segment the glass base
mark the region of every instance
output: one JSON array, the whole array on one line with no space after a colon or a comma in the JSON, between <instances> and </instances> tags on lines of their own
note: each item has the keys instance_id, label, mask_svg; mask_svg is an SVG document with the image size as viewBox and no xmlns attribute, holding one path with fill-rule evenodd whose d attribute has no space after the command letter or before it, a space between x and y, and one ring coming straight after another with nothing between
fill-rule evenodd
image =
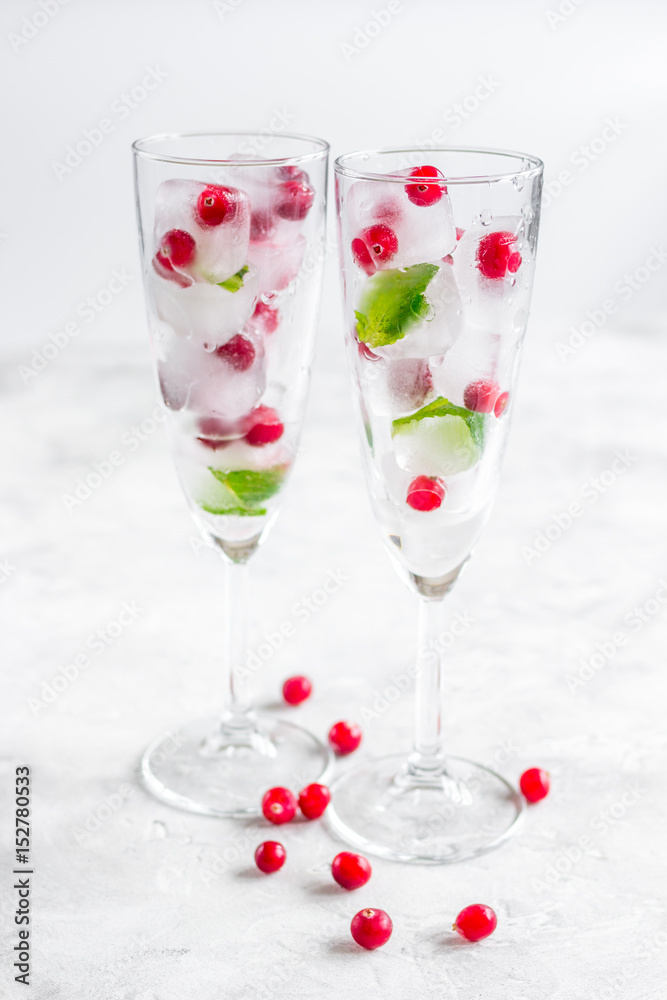
<instances>
[{"instance_id":1,"label":"glass base","mask_svg":"<svg viewBox=\"0 0 667 1000\"><path fill-rule=\"evenodd\" d=\"M332 785L332 802L325 814L328 827L340 839L365 853L397 861L433 864L454 863L478 856L500 845L514 832L523 809L523 800L515 789L499 775L482 765L457 757L446 757L444 770L434 776L413 772L405 755L392 755L352 768Z\"/></svg>"},{"instance_id":2,"label":"glass base","mask_svg":"<svg viewBox=\"0 0 667 1000\"><path fill-rule=\"evenodd\" d=\"M200 719L177 730L164 733L149 745L141 760L140 769L144 785L155 797L172 806L200 814L225 817L249 817L261 814L261 798L268 789L277 785L283 785L297 792L308 783L327 780L334 764L329 748L306 730L294 724L255 714L240 727L222 726L219 718Z\"/></svg>"}]
</instances>

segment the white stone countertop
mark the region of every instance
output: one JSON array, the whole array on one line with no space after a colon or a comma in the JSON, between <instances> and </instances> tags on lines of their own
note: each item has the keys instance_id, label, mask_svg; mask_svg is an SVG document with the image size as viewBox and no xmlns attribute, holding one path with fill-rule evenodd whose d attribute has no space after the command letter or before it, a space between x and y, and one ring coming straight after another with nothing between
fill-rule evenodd
<instances>
[{"instance_id":1,"label":"white stone countertop","mask_svg":"<svg viewBox=\"0 0 667 1000\"><path fill-rule=\"evenodd\" d=\"M53 1000L254 1000L265 998L489 1000L650 1000L664 997L667 964L665 723L667 594L665 368L667 345L657 334L606 329L564 361L555 352L556 333L532 324L501 489L483 540L449 600L449 613L475 619L448 652L444 720L449 746L460 755L493 762L513 781L530 765L551 771L552 793L529 811L521 831L502 848L470 863L434 868L373 861L374 877L364 889L346 894L327 875L327 865L340 848L317 821L280 829L290 860L280 874L264 877L253 868L253 847L275 831L263 822L223 821L182 813L154 801L135 780L138 755L157 732L209 711L220 691L222 568L215 552L201 547L172 470L162 428L148 434L155 398L145 333L138 319L134 348L115 347L111 339L73 344L25 387L16 373L25 353L6 357L0 399L2 434L2 771L3 941L0 995ZM369 716L357 759L410 744L411 693L385 708L382 692L409 663L415 647L416 602L392 570L370 513L351 416L351 398L335 318L324 320L303 448L280 518L253 564L252 642L290 620L296 633L269 661L259 680L259 703L275 707L283 678L304 671L314 679L315 696L290 715L322 736L339 717ZM28 763L33 781L32 984L29 991L13 983L8 954L16 942L11 885L14 768ZM376 953L364 952L352 943L348 927L353 913L371 904L389 911L395 925L391 941ZM464 943L450 930L455 914L470 902L487 902L499 913L497 933L478 946ZM62 497L116 449L123 462L86 501L68 511ZM348 580L308 619L293 612L334 570ZM135 617L108 643L95 643L125 605L135 608ZM565 512L576 501L581 512L568 527ZM82 653L87 667L63 673Z\"/></svg>"}]
</instances>

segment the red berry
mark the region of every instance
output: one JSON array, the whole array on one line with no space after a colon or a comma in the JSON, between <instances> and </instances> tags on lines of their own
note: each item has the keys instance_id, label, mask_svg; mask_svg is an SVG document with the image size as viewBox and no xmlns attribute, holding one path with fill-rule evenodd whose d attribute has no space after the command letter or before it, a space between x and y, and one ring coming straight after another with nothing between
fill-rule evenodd
<instances>
[{"instance_id":1,"label":"red berry","mask_svg":"<svg viewBox=\"0 0 667 1000\"><path fill-rule=\"evenodd\" d=\"M415 510L428 512L439 508L445 495L445 486L439 479L425 476L418 476L409 484L406 502L411 508Z\"/></svg>"},{"instance_id":2,"label":"red berry","mask_svg":"<svg viewBox=\"0 0 667 1000\"><path fill-rule=\"evenodd\" d=\"M539 801L546 797L550 789L550 776L548 772L537 768L532 768L527 770L521 775L520 782L521 791L528 802L534 803Z\"/></svg>"},{"instance_id":3,"label":"red berry","mask_svg":"<svg viewBox=\"0 0 667 1000\"><path fill-rule=\"evenodd\" d=\"M262 843L257 847L254 856L257 867L264 873L271 873L279 870L284 865L286 858L286 852L284 847L281 843L269 840Z\"/></svg>"},{"instance_id":4,"label":"red berry","mask_svg":"<svg viewBox=\"0 0 667 1000\"><path fill-rule=\"evenodd\" d=\"M493 410L498 398L499 388L493 381L487 380L478 380L469 384L464 391L464 407L475 412L489 413Z\"/></svg>"},{"instance_id":5,"label":"red berry","mask_svg":"<svg viewBox=\"0 0 667 1000\"><path fill-rule=\"evenodd\" d=\"M166 279L173 281L181 287L187 287L193 283L193 279L185 274L175 271L169 259L158 251L152 259L152 265L157 274Z\"/></svg>"},{"instance_id":6,"label":"red berry","mask_svg":"<svg viewBox=\"0 0 667 1000\"><path fill-rule=\"evenodd\" d=\"M367 360L375 362L380 360L380 356L376 354L369 348L367 344L361 341L358 341L358 348L359 354Z\"/></svg>"},{"instance_id":7,"label":"red berry","mask_svg":"<svg viewBox=\"0 0 667 1000\"><path fill-rule=\"evenodd\" d=\"M509 399L509 392L502 392L498 397L495 403L494 408L494 413L496 418L500 418L506 407Z\"/></svg>"},{"instance_id":8,"label":"red berry","mask_svg":"<svg viewBox=\"0 0 667 1000\"><path fill-rule=\"evenodd\" d=\"M236 215L236 190L218 185L208 185L200 194L197 200L196 213L196 218L200 225L212 227L220 225L224 221L230 221Z\"/></svg>"},{"instance_id":9,"label":"red berry","mask_svg":"<svg viewBox=\"0 0 667 1000\"><path fill-rule=\"evenodd\" d=\"M392 934L393 926L391 919L384 910L367 908L358 912L353 918L351 924L351 933L356 943L369 950L373 950L386 944Z\"/></svg>"},{"instance_id":10,"label":"red berry","mask_svg":"<svg viewBox=\"0 0 667 1000\"><path fill-rule=\"evenodd\" d=\"M276 212L281 218L293 221L298 221L304 219L313 204L314 192L308 185L296 180L291 180L282 185L275 208Z\"/></svg>"},{"instance_id":11,"label":"red berry","mask_svg":"<svg viewBox=\"0 0 667 1000\"><path fill-rule=\"evenodd\" d=\"M255 347L249 339L240 334L237 334L223 345L217 347L214 353L219 357L224 359L235 371L243 372L249 369L252 365L255 359L256 354Z\"/></svg>"},{"instance_id":12,"label":"red berry","mask_svg":"<svg viewBox=\"0 0 667 1000\"><path fill-rule=\"evenodd\" d=\"M409 177L420 179L419 183L408 184L405 188L408 199L417 206L429 206L438 202L447 191L441 171L433 166L426 165L412 170ZM439 178L435 183L432 178Z\"/></svg>"},{"instance_id":13,"label":"red berry","mask_svg":"<svg viewBox=\"0 0 667 1000\"><path fill-rule=\"evenodd\" d=\"M197 439L202 445L214 451L222 449L230 445L232 440L211 437L213 438L209 438L202 436L197 437Z\"/></svg>"},{"instance_id":14,"label":"red berry","mask_svg":"<svg viewBox=\"0 0 667 1000\"><path fill-rule=\"evenodd\" d=\"M375 265L370 253L363 240L359 238L355 238L351 244L351 250L353 258L358 265L369 275L373 274L376 270Z\"/></svg>"},{"instance_id":15,"label":"red berry","mask_svg":"<svg viewBox=\"0 0 667 1000\"><path fill-rule=\"evenodd\" d=\"M464 939L471 941L478 941L490 935L497 927L497 916L492 908L483 904L473 904L464 908L458 915L453 925L453 929L457 931Z\"/></svg>"},{"instance_id":16,"label":"red berry","mask_svg":"<svg viewBox=\"0 0 667 1000\"><path fill-rule=\"evenodd\" d=\"M275 824L278 825L291 821L295 816L297 808L297 801L291 791L283 787L275 787L265 793L262 800L262 812L266 819Z\"/></svg>"},{"instance_id":17,"label":"red berry","mask_svg":"<svg viewBox=\"0 0 667 1000\"><path fill-rule=\"evenodd\" d=\"M459 241L465 233L465 230L459 227L456 227L456 240Z\"/></svg>"},{"instance_id":18,"label":"red berry","mask_svg":"<svg viewBox=\"0 0 667 1000\"><path fill-rule=\"evenodd\" d=\"M504 277L508 270L513 273L517 271L521 263L521 255L512 249L516 242L516 238L513 233L506 231L497 231L486 234L479 242L476 253L477 266L484 276L491 279L499 279Z\"/></svg>"},{"instance_id":19,"label":"red berry","mask_svg":"<svg viewBox=\"0 0 667 1000\"><path fill-rule=\"evenodd\" d=\"M361 729L357 724L342 721L335 724L329 732L328 737L329 742L337 756L344 756L353 752L357 749L361 741L362 737Z\"/></svg>"},{"instance_id":20,"label":"red berry","mask_svg":"<svg viewBox=\"0 0 667 1000\"><path fill-rule=\"evenodd\" d=\"M269 239L274 233L276 226L275 217L269 210L256 210L251 213L250 228L250 240L258 242Z\"/></svg>"},{"instance_id":21,"label":"red berry","mask_svg":"<svg viewBox=\"0 0 667 1000\"><path fill-rule=\"evenodd\" d=\"M371 865L365 857L351 852L341 852L334 858L331 868L333 878L340 886L347 890L353 890L366 884L370 879L372 872Z\"/></svg>"},{"instance_id":22,"label":"red berry","mask_svg":"<svg viewBox=\"0 0 667 1000\"><path fill-rule=\"evenodd\" d=\"M185 266L193 260L196 250L196 243L193 237L187 232L183 230L169 230L162 238L158 252L156 256L164 266L179 267ZM165 259L169 263L165 265Z\"/></svg>"},{"instance_id":23,"label":"red berry","mask_svg":"<svg viewBox=\"0 0 667 1000\"><path fill-rule=\"evenodd\" d=\"M259 405L252 411L249 418L250 425L245 435L246 443L256 447L260 447L277 441L284 434L284 425L280 422L277 412L268 406Z\"/></svg>"},{"instance_id":24,"label":"red berry","mask_svg":"<svg viewBox=\"0 0 667 1000\"><path fill-rule=\"evenodd\" d=\"M296 181L302 183L307 184L309 179L306 172L296 165L290 164L278 166L275 172L278 179L284 181Z\"/></svg>"},{"instance_id":25,"label":"red berry","mask_svg":"<svg viewBox=\"0 0 667 1000\"><path fill-rule=\"evenodd\" d=\"M300 810L307 819L312 820L321 817L331 800L331 794L328 787L319 783L314 783L307 786L299 793L298 802Z\"/></svg>"},{"instance_id":26,"label":"red berry","mask_svg":"<svg viewBox=\"0 0 667 1000\"><path fill-rule=\"evenodd\" d=\"M280 323L280 315L278 309L271 306L260 299L257 303L252 319L261 329L264 333L269 334L274 333Z\"/></svg>"},{"instance_id":27,"label":"red berry","mask_svg":"<svg viewBox=\"0 0 667 1000\"><path fill-rule=\"evenodd\" d=\"M388 262L394 257L398 249L398 240L394 231L384 224L378 224L363 231L362 238L368 245L373 259L383 262Z\"/></svg>"},{"instance_id":28,"label":"red berry","mask_svg":"<svg viewBox=\"0 0 667 1000\"><path fill-rule=\"evenodd\" d=\"M298 675L287 679L284 683L282 691L284 700L289 704L293 705L297 705L309 698L312 692L312 685L310 680L306 676Z\"/></svg>"}]
</instances>

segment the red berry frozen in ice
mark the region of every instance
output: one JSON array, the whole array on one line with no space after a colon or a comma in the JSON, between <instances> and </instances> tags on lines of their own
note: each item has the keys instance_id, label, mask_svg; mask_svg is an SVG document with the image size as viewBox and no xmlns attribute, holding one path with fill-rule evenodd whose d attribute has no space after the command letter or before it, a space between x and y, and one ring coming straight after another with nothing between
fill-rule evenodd
<instances>
[{"instance_id":1,"label":"red berry frozen in ice","mask_svg":"<svg viewBox=\"0 0 667 1000\"><path fill-rule=\"evenodd\" d=\"M369 950L373 950L386 944L392 934L393 924L388 914L384 910L367 908L358 912L353 918L351 924L351 934L356 943Z\"/></svg>"},{"instance_id":2,"label":"red berry frozen in ice","mask_svg":"<svg viewBox=\"0 0 667 1000\"><path fill-rule=\"evenodd\" d=\"M445 486L439 479L425 476L417 476L409 485L406 499L406 503L414 510L428 512L438 509L441 505L445 495Z\"/></svg>"},{"instance_id":3,"label":"red berry frozen in ice","mask_svg":"<svg viewBox=\"0 0 667 1000\"><path fill-rule=\"evenodd\" d=\"M187 275L174 270L170 260L159 251L158 251L152 259L152 265L157 274L166 279L174 282L181 287L187 287L193 283L193 279Z\"/></svg>"},{"instance_id":4,"label":"red berry frozen in ice","mask_svg":"<svg viewBox=\"0 0 667 1000\"><path fill-rule=\"evenodd\" d=\"M344 721L340 721L333 726L329 732L328 739L336 755L343 756L354 752L358 747L361 741L362 737L361 729L357 724Z\"/></svg>"},{"instance_id":5,"label":"red berry frozen in ice","mask_svg":"<svg viewBox=\"0 0 667 1000\"><path fill-rule=\"evenodd\" d=\"M528 802L534 803L539 801L546 797L550 789L550 777L549 773L538 768L532 768L527 770L521 775L520 782L521 791Z\"/></svg>"},{"instance_id":6,"label":"red berry frozen in ice","mask_svg":"<svg viewBox=\"0 0 667 1000\"><path fill-rule=\"evenodd\" d=\"M465 233L465 229L459 228L461 227L456 227L456 238L457 242L460 240Z\"/></svg>"},{"instance_id":7,"label":"red berry frozen in ice","mask_svg":"<svg viewBox=\"0 0 667 1000\"><path fill-rule=\"evenodd\" d=\"M354 261L369 275L373 274L376 270L376 266L366 245L361 238L355 238L351 244L351 250Z\"/></svg>"},{"instance_id":8,"label":"red berry frozen in ice","mask_svg":"<svg viewBox=\"0 0 667 1000\"><path fill-rule=\"evenodd\" d=\"M371 865L365 857L351 852L344 851L338 854L334 859L331 867L332 875L335 881L346 890L353 890L366 884L370 879L372 872Z\"/></svg>"},{"instance_id":9,"label":"red berry frozen in ice","mask_svg":"<svg viewBox=\"0 0 667 1000\"><path fill-rule=\"evenodd\" d=\"M234 423L229 422L216 417L200 417L198 424L202 435L197 437L197 440L206 447L212 450L218 450L229 446L235 438L238 438L238 432Z\"/></svg>"},{"instance_id":10,"label":"red berry frozen in ice","mask_svg":"<svg viewBox=\"0 0 667 1000\"><path fill-rule=\"evenodd\" d=\"M279 870L284 865L286 858L286 852L284 847L281 843L274 841L265 841L258 846L254 855L256 865L263 873L272 873Z\"/></svg>"},{"instance_id":11,"label":"red berry frozen in ice","mask_svg":"<svg viewBox=\"0 0 667 1000\"><path fill-rule=\"evenodd\" d=\"M509 392L502 392L498 397L494 405L494 413L497 418L501 418L500 417L506 408L509 398Z\"/></svg>"},{"instance_id":12,"label":"red berry frozen in ice","mask_svg":"<svg viewBox=\"0 0 667 1000\"><path fill-rule=\"evenodd\" d=\"M484 276L491 279L499 279L505 277L508 270L512 273L516 272L521 264L522 260L520 253L514 249L516 244L516 237L513 233L506 231L495 231L487 234L480 239L476 253L477 267Z\"/></svg>"},{"instance_id":13,"label":"red berry frozen in ice","mask_svg":"<svg viewBox=\"0 0 667 1000\"><path fill-rule=\"evenodd\" d=\"M276 227L275 217L271 211L259 209L251 212L250 227L250 240L257 242L264 241L270 239L274 232Z\"/></svg>"},{"instance_id":14,"label":"red berry frozen in ice","mask_svg":"<svg viewBox=\"0 0 667 1000\"><path fill-rule=\"evenodd\" d=\"M289 678L284 682L282 690L284 700L289 704L294 705L299 705L310 697L312 690L312 685L310 680L302 674Z\"/></svg>"},{"instance_id":15,"label":"red berry frozen in ice","mask_svg":"<svg viewBox=\"0 0 667 1000\"><path fill-rule=\"evenodd\" d=\"M246 442L252 446L259 447L272 443L280 439L284 432L284 426L274 409L260 404L251 413L248 418L249 426L245 436Z\"/></svg>"},{"instance_id":16,"label":"red berry frozen in ice","mask_svg":"<svg viewBox=\"0 0 667 1000\"><path fill-rule=\"evenodd\" d=\"M425 207L437 203L447 191L442 173L434 166L426 165L412 170L409 176L418 182L406 185L405 190L409 200L415 205Z\"/></svg>"},{"instance_id":17,"label":"red berry frozen in ice","mask_svg":"<svg viewBox=\"0 0 667 1000\"><path fill-rule=\"evenodd\" d=\"M376 354L369 348L367 344L362 341L358 341L358 351L361 356L370 361L376 362L380 360L380 356Z\"/></svg>"},{"instance_id":18,"label":"red berry frozen in ice","mask_svg":"<svg viewBox=\"0 0 667 1000\"><path fill-rule=\"evenodd\" d=\"M298 166L293 164L287 164L277 167L275 172L278 179L284 181L294 181L307 184L309 179L307 173Z\"/></svg>"},{"instance_id":19,"label":"red berry frozen in ice","mask_svg":"<svg viewBox=\"0 0 667 1000\"><path fill-rule=\"evenodd\" d=\"M211 227L218 226L224 221L231 221L236 213L236 192L232 189L217 185L208 185L200 194L197 201L195 216L200 225Z\"/></svg>"},{"instance_id":20,"label":"red berry frozen in ice","mask_svg":"<svg viewBox=\"0 0 667 1000\"><path fill-rule=\"evenodd\" d=\"M471 904L463 909L458 915L453 925L453 929L457 931L462 937L469 941L479 941L493 933L497 925L497 918L495 912L490 906L483 904Z\"/></svg>"},{"instance_id":21,"label":"red berry frozen in ice","mask_svg":"<svg viewBox=\"0 0 667 1000\"><path fill-rule=\"evenodd\" d=\"M255 360L256 352L255 348L251 340L241 334L237 334L224 344L216 348L214 353L228 363L232 369L238 372L243 372L249 369Z\"/></svg>"},{"instance_id":22,"label":"red berry frozen in ice","mask_svg":"<svg viewBox=\"0 0 667 1000\"><path fill-rule=\"evenodd\" d=\"M196 243L191 234L183 230L173 229L163 235L156 255L162 265L166 260L172 268L184 267L193 261L196 251Z\"/></svg>"},{"instance_id":23,"label":"red berry frozen in ice","mask_svg":"<svg viewBox=\"0 0 667 1000\"><path fill-rule=\"evenodd\" d=\"M264 795L262 801L262 812L265 818L276 825L280 825L290 821L294 818L297 810L297 801L295 797L289 789L278 786L267 791Z\"/></svg>"},{"instance_id":24,"label":"red berry frozen in ice","mask_svg":"<svg viewBox=\"0 0 667 1000\"><path fill-rule=\"evenodd\" d=\"M497 384L490 380L483 379L470 383L464 391L464 407L475 412L485 413L489 413L493 410L499 394L499 388Z\"/></svg>"},{"instance_id":25,"label":"red berry frozen in ice","mask_svg":"<svg viewBox=\"0 0 667 1000\"><path fill-rule=\"evenodd\" d=\"M300 810L307 819L312 820L321 817L331 800L331 793L327 786L318 783L314 783L307 786L299 793L298 802Z\"/></svg>"},{"instance_id":26,"label":"red berry frozen in ice","mask_svg":"<svg viewBox=\"0 0 667 1000\"><path fill-rule=\"evenodd\" d=\"M276 214L282 218L292 221L299 221L305 218L313 203L314 197L314 192L308 185L296 180L291 180L281 185L278 195L275 208Z\"/></svg>"},{"instance_id":27,"label":"red berry frozen in ice","mask_svg":"<svg viewBox=\"0 0 667 1000\"><path fill-rule=\"evenodd\" d=\"M252 322L258 326L264 334L269 334L275 332L278 327L280 320L279 310L260 299L257 303L252 318Z\"/></svg>"},{"instance_id":28,"label":"red berry frozen in ice","mask_svg":"<svg viewBox=\"0 0 667 1000\"><path fill-rule=\"evenodd\" d=\"M364 239L369 247L372 259L381 261L382 263L390 261L395 255L398 249L398 240L394 231L389 227L383 224L377 224L365 230L362 234L362 239Z\"/></svg>"}]
</instances>

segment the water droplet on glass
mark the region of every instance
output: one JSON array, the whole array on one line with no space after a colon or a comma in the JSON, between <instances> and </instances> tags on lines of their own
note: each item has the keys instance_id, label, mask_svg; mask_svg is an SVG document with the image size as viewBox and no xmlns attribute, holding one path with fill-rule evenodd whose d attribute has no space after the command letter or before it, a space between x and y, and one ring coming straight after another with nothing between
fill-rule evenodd
<instances>
[{"instance_id":1,"label":"water droplet on glass","mask_svg":"<svg viewBox=\"0 0 667 1000\"><path fill-rule=\"evenodd\" d=\"M479 212L479 220L483 226L487 226L491 224L493 216L490 210L486 209Z\"/></svg>"},{"instance_id":2,"label":"water droplet on glass","mask_svg":"<svg viewBox=\"0 0 667 1000\"><path fill-rule=\"evenodd\" d=\"M532 220L533 216L533 210L531 204L525 204L521 209L521 213L524 219L528 221Z\"/></svg>"},{"instance_id":3,"label":"water droplet on glass","mask_svg":"<svg viewBox=\"0 0 667 1000\"><path fill-rule=\"evenodd\" d=\"M216 348L216 344L210 344L206 342L202 344L203 348L206 352L210 353L214 352Z\"/></svg>"}]
</instances>

